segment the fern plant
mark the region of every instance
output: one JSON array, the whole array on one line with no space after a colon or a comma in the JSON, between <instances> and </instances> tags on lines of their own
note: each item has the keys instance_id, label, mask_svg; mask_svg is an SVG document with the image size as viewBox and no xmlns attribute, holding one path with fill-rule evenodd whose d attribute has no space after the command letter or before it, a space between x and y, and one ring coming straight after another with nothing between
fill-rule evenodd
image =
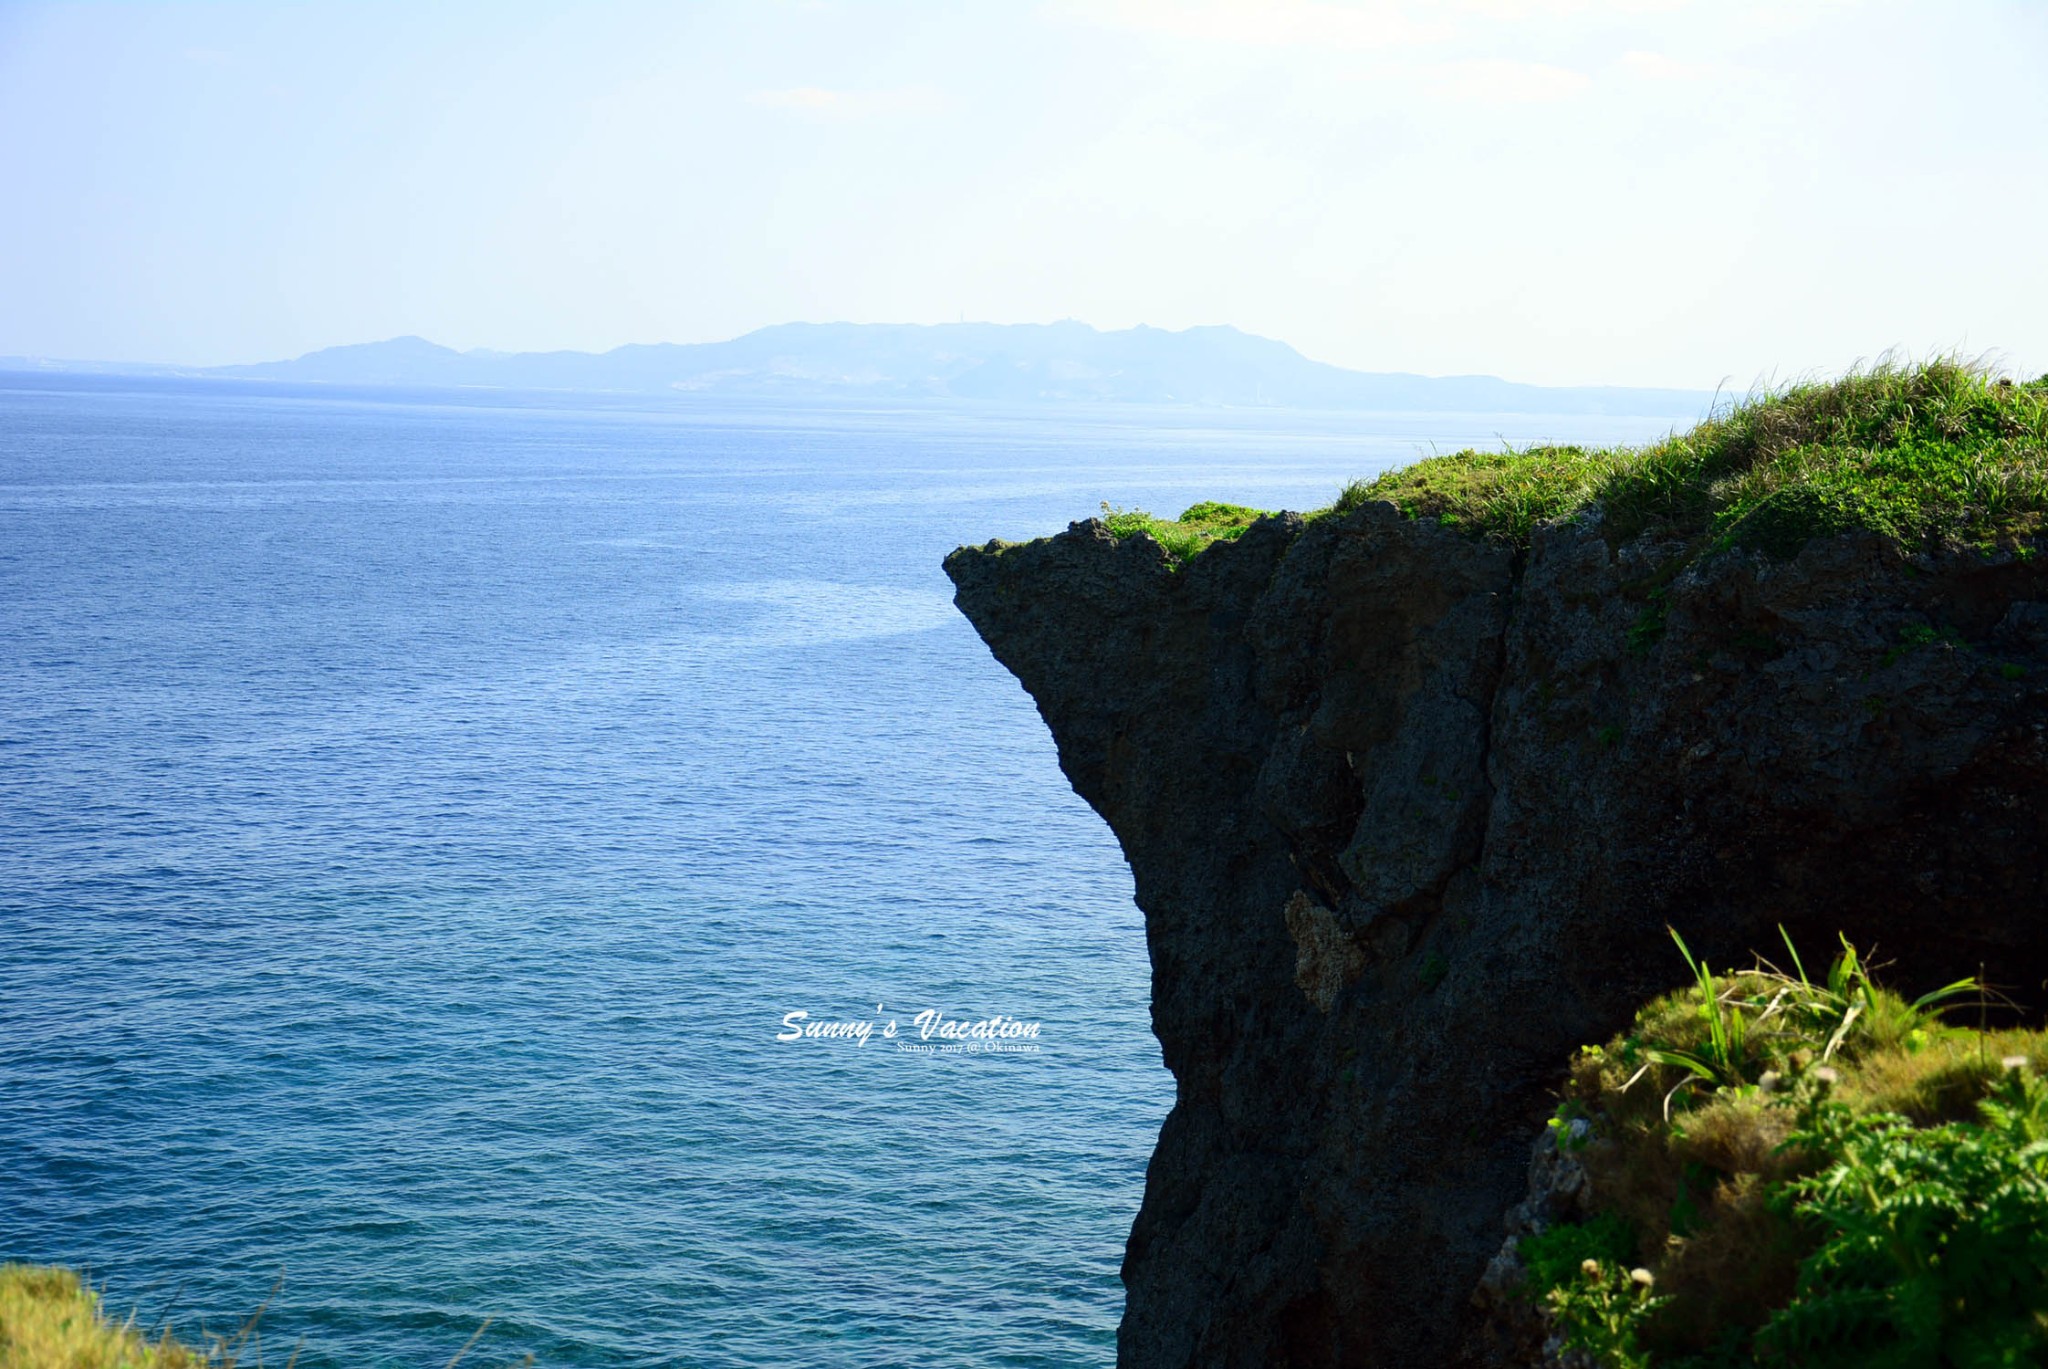
<instances>
[{"instance_id":1,"label":"fern plant","mask_svg":"<svg viewBox=\"0 0 2048 1369\"><path fill-rule=\"evenodd\" d=\"M1917 1369L1931 1365L1973 1369L2041 1364L2048 1353L2048 1089L2017 1066L1981 1106L1983 1123L1916 1128L1904 1117L1889 1113L1858 1114L1844 1104L1821 1098L1807 1103L1802 1124L1787 1143L1831 1159L1825 1170L1785 1184L1777 1201L1820 1235L1821 1245L1802 1265L1796 1296L1759 1331L1756 1348L1768 1357L1817 1369Z\"/></svg>"}]
</instances>

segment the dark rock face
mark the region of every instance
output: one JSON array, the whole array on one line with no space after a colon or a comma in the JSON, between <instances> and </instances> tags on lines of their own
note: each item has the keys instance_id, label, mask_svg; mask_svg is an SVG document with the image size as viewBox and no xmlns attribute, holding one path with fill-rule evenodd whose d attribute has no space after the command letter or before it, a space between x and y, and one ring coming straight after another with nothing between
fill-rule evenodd
<instances>
[{"instance_id":1,"label":"dark rock face","mask_svg":"<svg viewBox=\"0 0 2048 1369\"><path fill-rule=\"evenodd\" d=\"M1127 1249L1119 1363L1129 1366L1447 1366L1494 1359L1470 1299L1525 1183L1528 1146L1571 1049L1617 1030L1640 1001L1683 980L1666 922L1719 964L1777 946L1777 922L1820 957L1840 930L1935 982L1986 969L2024 1004L2048 1000L2048 569L2029 559L1910 558L1876 537L1817 541L1785 564L1734 551L1692 560L1675 544L1608 544L1595 513L1544 530L1521 558L1373 504L1340 518L1271 517L1177 571L1148 537L1116 542L1094 521L1028 546L963 548L947 560L960 608L1037 701L1073 785L1113 828L1133 869L1154 971L1153 1024L1178 1085Z\"/></svg>"}]
</instances>

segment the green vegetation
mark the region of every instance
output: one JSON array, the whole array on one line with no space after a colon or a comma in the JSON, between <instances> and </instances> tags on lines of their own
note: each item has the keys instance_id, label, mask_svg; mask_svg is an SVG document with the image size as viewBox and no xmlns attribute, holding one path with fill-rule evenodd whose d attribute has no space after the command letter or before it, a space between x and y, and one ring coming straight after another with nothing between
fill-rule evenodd
<instances>
[{"instance_id":1,"label":"green vegetation","mask_svg":"<svg viewBox=\"0 0 2048 1369\"><path fill-rule=\"evenodd\" d=\"M1654 1277L1648 1270L1588 1257L1549 1290L1546 1300L1567 1343L1602 1365L1622 1369L1648 1369L1654 1362L1639 1342L1646 1319L1671 1299L1653 1295Z\"/></svg>"},{"instance_id":2,"label":"green vegetation","mask_svg":"<svg viewBox=\"0 0 2048 1369\"><path fill-rule=\"evenodd\" d=\"M1449 964L1445 957L1437 952L1431 950L1422 957L1417 968L1417 979L1425 991L1432 991L1438 987L1448 975Z\"/></svg>"},{"instance_id":3,"label":"green vegetation","mask_svg":"<svg viewBox=\"0 0 2048 1369\"><path fill-rule=\"evenodd\" d=\"M1943 1007L1985 998L1975 980L1957 981L1911 1002L1879 985L1847 940L1821 979L1811 979L1788 937L1789 972L1768 964L1720 976L1677 941L1694 983L1641 1009L1628 1033L1580 1051L1553 1127L1562 1147L1587 1167L1594 1215L1580 1226L1557 1226L1522 1243L1526 1295L1546 1307L1569 1343L1616 1369L1738 1365L2018 1366L2048 1363L2048 1087L2038 1074L2048 1059L2048 1032L1967 1030L1941 1021Z\"/></svg>"},{"instance_id":4,"label":"green vegetation","mask_svg":"<svg viewBox=\"0 0 2048 1369\"><path fill-rule=\"evenodd\" d=\"M1170 523L1140 510L1119 510L1103 502L1101 519L1113 537L1121 539L1143 533L1156 539L1180 565L1184 565L1215 541L1234 540L1266 512L1240 505L1208 501L1192 506Z\"/></svg>"},{"instance_id":5,"label":"green vegetation","mask_svg":"<svg viewBox=\"0 0 2048 1369\"><path fill-rule=\"evenodd\" d=\"M1352 480L1344 486L1335 502L1330 509L1318 512L1339 515L1349 513L1369 501L1381 497L1375 493L1377 482L1364 480Z\"/></svg>"},{"instance_id":6,"label":"green vegetation","mask_svg":"<svg viewBox=\"0 0 2048 1369\"><path fill-rule=\"evenodd\" d=\"M1425 518L1512 546L1526 546L1536 525L1599 504L1609 536L1619 542L1650 531L1703 550L1742 547L1790 558L1812 537L1856 530L1877 532L1914 546L1956 545L2031 554L2031 540L2048 529L2048 377L2020 384L1955 360L1905 366L1887 363L1828 382L1801 383L1737 403L1688 431L1644 447L1594 449L1564 445L1444 455L1344 487L1334 505L1310 517L1347 513L1368 501L1388 500L1411 518ZM1200 503L1170 522L1141 511L1103 507L1103 520L1115 537L1151 534L1183 565L1215 541L1237 537L1261 513L1241 505ZM1630 636L1637 650L1647 650L1661 633L1662 617L1652 614Z\"/></svg>"},{"instance_id":7,"label":"green vegetation","mask_svg":"<svg viewBox=\"0 0 2048 1369\"><path fill-rule=\"evenodd\" d=\"M264 1309L260 1308L231 1336L207 1336L202 1348L179 1342L165 1329L152 1338L136 1326L133 1316L118 1324L107 1319L99 1295L68 1269L0 1263L0 1369L230 1369L263 1363L262 1345L256 1331ZM492 1322L486 1320L447 1364L456 1369ZM286 1363L297 1362L296 1349ZM532 1365L530 1354L521 1363Z\"/></svg>"},{"instance_id":8,"label":"green vegetation","mask_svg":"<svg viewBox=\"0 0 2048 1369\"><path fill-rule=\"evenodd\" d=\"M1898 635L1899 645L1887 650L1880 663L1887 668L1921 648L1944 643L1953 647L1967 648L1967 644L1953 628L1936 629L1926 624L1912 624L1901 629Z\"/></svg>"},{"instance_id":9,"label":"green vegetation","mask_svg":"<svg viewBox=\"0 0 2048 1369\"><path fill-rule=\"evenodd\" d=\"M129 1322L116 1325L105 1318L98 1297L70 1270L8 1264L0 1266L0 1369L202 1369L228 1369L239 1347L217 1342L210 1351L200 1351L176 1342L167 1333L152 1341Z\"/></svg>"},{"instance_id":10,"label":"green vegetation","mask_svg":"<svg viewBox=\"0 0 2048 1369\"><path fill-rule=\"evenodd\" d=\"M1333 510L1340 513L1374 498L1390 501L1411 517L1428 518L1512 545L1525 546L1535 525L1596 503L1603 507L1610 536L1623 541L1652 529L1678 540L1754 548L1779 558L1793 556L1810 537L1861 529L1886 534L1909 544L1958 543L1986 549L2037 535L2048 515L2048 378L2019 385L1946 359L1919 366L1882 365L1832 382L1799 384L1740 403L1684 434L1641 448L1538 447L1506 452L1465 451L1428 460L1345 488Z\"/></svg>"}]
</instances>

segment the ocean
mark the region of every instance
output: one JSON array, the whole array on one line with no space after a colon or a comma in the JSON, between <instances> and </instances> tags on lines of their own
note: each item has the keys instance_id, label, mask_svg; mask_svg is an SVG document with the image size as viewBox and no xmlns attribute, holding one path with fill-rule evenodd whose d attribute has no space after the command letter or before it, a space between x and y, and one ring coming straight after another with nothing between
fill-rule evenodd
<instances>
[{"instance_id":1,"label":"ocean","mask_svg":"<svg viewBox=\"0 0 2048 1369\"><path fill-rule=\"evenodd\" d=\"M1537 440L1647 440L1686 419L966 408L715 409L0 375L0 1257L86 1268L116 1315L194 1335L256 1324L266 1362L332 1367L443 1365L490 1319L464 1364L651 1366L1098 1366L1113 1362L1121 1253L1173 1085L1150 1033L1144 930L1114 838L1067 786L1033 705L953 610L940 559L958 543L1048 534L1110 502L1169 515L1202 498L1298 509L1328 503L1343 482L1439 450Z\"/></svg>"}]
</instances>

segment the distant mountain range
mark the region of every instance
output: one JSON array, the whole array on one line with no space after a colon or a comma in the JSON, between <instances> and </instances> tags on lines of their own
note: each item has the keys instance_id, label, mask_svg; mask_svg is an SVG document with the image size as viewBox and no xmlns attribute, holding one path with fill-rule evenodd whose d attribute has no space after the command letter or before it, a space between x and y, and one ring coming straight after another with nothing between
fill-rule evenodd
<instances>
[{"instance_id":1,"label":"distant mountain range","mask_svg":"<svg viewBox=\"0 0 2048 1369\"><path fill-rule=\"evenodd\" d=\"M1010 403L1093 402L1392 411L1565 413L1694 416L1712 401L1708 392L1624 387L1568 388L1525 385L1487 376L1440 377L1352 371L1310 360L1286 344L1222 326L1171 331L1144 327L1105 332L1075 321L1043 325L949 324L936 325L783 324L720 343L627 345L604 353L457 351L414 337L323 349L292 360L200 369L0 358L4 368L382 387L471 388L804 401L980 400Z\"/></svg>"}]
</instances>

